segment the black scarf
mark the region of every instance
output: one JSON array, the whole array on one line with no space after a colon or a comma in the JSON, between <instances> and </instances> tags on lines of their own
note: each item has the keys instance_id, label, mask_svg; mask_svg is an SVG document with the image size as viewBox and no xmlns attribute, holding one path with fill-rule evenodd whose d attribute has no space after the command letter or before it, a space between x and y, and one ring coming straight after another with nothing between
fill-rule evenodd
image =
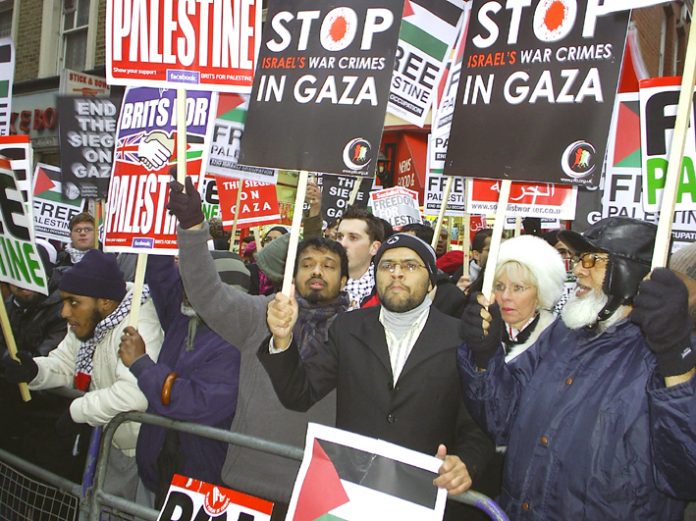
<instances>
[{"instance_id":1,"label":"black scarf","mask_svg":"<svg viewBox=\"0 0 696 521\"><path fill-rule=\"evenodd\" d=\"M337 313L345 311L350 303L347 293L341 292L337 298L328 302L311 303L297 293L295 297L299 308L297 321L293 329L293 333L297 344L300 348L300 355L303 360L315 354L328 338L328 329Z\"/></svg>"},{"instance_id":2,"label":"black scarf","mask_svg":"<svg viewBox=\"0 0 696 521\"><path fill-rule=\"evenodd\" d=\"M522 344L526 342L535 328L539 321L540 315L538 312L536 316L522 331L521 330L518 334L515 340L510 339L506 325L504 324L502 340L505 345L506 353L512 346Z\"/></svg>"}]
</instances>

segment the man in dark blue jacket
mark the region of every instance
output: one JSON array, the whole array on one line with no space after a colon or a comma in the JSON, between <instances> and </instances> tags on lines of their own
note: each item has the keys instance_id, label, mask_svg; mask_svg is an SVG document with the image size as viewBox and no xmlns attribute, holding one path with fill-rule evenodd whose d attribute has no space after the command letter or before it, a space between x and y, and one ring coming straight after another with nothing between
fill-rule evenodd
<instances>
[{"instance_id":1,"label":"man in dark blue jacket","mask_svg":"<svg viewBox=\"0 0 696 521\"><path fill-rule=\"evenodd\" d=\"M238 350L207 327L186 300L178 270L172 257L150 255L148 261L146 278L165 335L158 361L154 362L145 352L142 340L134 328L126 328L118 353L123 362L137 378L139 387L148 399L148 412L180 420L229 429L236 409L239 378L240 354ZM140 477L148 489L155 494L155 505L158 509L165 498L172 475L176 473L216 484L221 483L220 473L227 449L226 443L143 423L137 442L136 457ZM215 252L220 258L215 261L222 280L233 285L245 281L248 290L249 276L241 259L230 258L230 252Z\"/></svg>"},{"instance_id":2,"label":"man in dark blue jacket","mask_svg":"<svg viewBox=\"0 0 696 521\"><path fill-rule=\"evenodd\" d=\"M574 271L578 285L556 322L549 327L529 350L508 365L500 342L501 322L499 310L480 295L464 312L462 330L466 343L459 349L458 360L464 393L471 412L500 445L508 445L500 504L512 520L594 520L670 521L682 519L684 500L696 497L696 380L694 376L696 360L686 286L669 270L657 268L647 281L657 227L649 223L622 218L609 218L598 222L583 233L561 232L561 240L576 251Z\"/></svg>"}]
</instances>

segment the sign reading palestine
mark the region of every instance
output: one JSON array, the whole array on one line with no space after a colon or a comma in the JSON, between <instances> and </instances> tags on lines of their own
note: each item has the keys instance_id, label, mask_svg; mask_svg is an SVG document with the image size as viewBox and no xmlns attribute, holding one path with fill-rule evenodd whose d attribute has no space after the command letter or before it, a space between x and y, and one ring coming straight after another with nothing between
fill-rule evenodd
<instances>
[{"instance_id":1,"label":"sign reading palestine","mask_svg":"<svg viewBox=\"0 0 696 521\"><path fill-rule=\"evenodd\" d=\"M593 185L598 181L604 156L629 16L629 12L600 13L599 0L536 0L527 3L473 0L444 174L458 176Z\"/></svg>"},{"instance_id":2,"label":"sign reading palestine","mask_svg":"<svg viewBox=\"0 0 696 521\"><path fill-rule=\"evenodd\" d=\"M367 176L371 176L375 170L389 94L403 0L351 0L347 2L304 0L283 0L270 3L238 162L245 165Z\"/></svg>"}]
</instances>

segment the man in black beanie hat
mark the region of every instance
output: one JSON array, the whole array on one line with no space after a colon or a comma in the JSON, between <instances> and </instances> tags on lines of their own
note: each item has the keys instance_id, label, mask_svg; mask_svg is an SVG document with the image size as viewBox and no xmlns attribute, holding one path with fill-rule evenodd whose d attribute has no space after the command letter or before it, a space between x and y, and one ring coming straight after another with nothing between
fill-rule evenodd
<instances>
[{"instance_id":1,"label":"man in black beanie hat","mask_svg":"<svg viewBox=\"0 0 696 521\"><path fill-rule=\"evenodd\" d=\"M435 284L437 271L435 253L427 243L410 234L395 234L383 242L374 258L376 285L381 305L357 310L339 315L329 329L328 339L313 357L302 359L300 354L303 347L293 335L293 327L298 316L296 300L279 293L268 307L268 325L273 337L259 348L259 357L271 379L278 398L289 409L304 411L336 388L336 427L392 442L421 452L435 454L444 461L434 484L456 494L466 491L482 472L493 452L493 444L475 424L464 406L454 358L459 342L458 321L433 308L428 294ZM463 519L458 505L448 504L446 519Z\"/></svg>"},{"instance_id":2,"label":"man in black beanie hat","mask_svg":"<svg viewBox=\"0 0 696 521\"><path fill-rule=\"evenodd\" d=\"M512 520L543 519L613 519L651 521L682 519L685 501L696 494L696 407L696 352L686 287L673 272L660 267L649 274L657 226L643 221L617 217L603 219L580 234L562 230L558 237L575 251L574 272L578 283L560 316L531 347L511 363L505 363L500 337L500 311L480 294L465 311L461 325L465 343L459 350L458 360L465 397L471 412L500 445L508 444L500 504Z\"/></svg>"},{"instance_id":3,"label":"man in black beanie hat","mask_svg":"<svg viewBox=\"0 0 696 521\"><path fill-rule=\"evenodd\" d=\"M14 383L27 382L32 390L48 389L58 387L72 387L85 392L84 396L74 399L65 414L59 418L56 427L59 433L75 438L81 431L79 424L98 426L105 425L120 412L136 410L145 412L148 400L138 387L136 379L118 359L118 350L123 331L128 324L132 301L132 289L128 287L113 255L93 249L86 252L81 261L64 272L59 284L62 305L61 316L68 322L69 330L62 342L47 355L34 358L26 351L17 352L21 363L8 358L3 360L6 380ZM130 422L120 425L115 434L109 458L105 487L110 492L130 499L134 499L138 481L134 455L139 425ZM147 347L148 354L156 361L163 337L158 318L147 289L144 288L137 328Z\"/></svg>"}]
</instances>

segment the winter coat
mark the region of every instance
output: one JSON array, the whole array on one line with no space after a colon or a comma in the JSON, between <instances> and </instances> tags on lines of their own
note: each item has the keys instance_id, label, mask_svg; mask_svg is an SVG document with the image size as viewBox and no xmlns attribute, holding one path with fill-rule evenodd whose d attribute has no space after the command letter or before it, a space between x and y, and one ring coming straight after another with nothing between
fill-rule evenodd
<instances>
[{"instance_id":1,"label":"winter coat","mask_svg":"<svg viewBox=\"0 0 696 521\"><path fill-rule=\"evenodd\" d=\"M45 356L59 344L66 334L67 328L67 321L60 316L62 303L58 286L61 275L60 270L54 269L49 282L49 296L40 295L38 301L25 307L18 304L13 295L5 301L5 305L18 350L28 351L34 356ZM0 348L5 350L5 343L4 336L0 335Z\"/></svg>"},{"instance_id":2,"label":"winter coat","mask_svg":"<svg viewBox=\"0 0 696 521\"><path fill-rule=\"evenodd\" d=\"M551 325L531 347L509 364L504 363L502 347L490 363L486 372L478 372L467 346L459 347L458 361L465 398L472 414L501 445L508 445L500 504L512 521L530 520L617 521L680 521L685 504L674 497L688 498L696 496L696 378L668 389L656 372L656 361L637 326L625 320L598 334L585 330L570 330L559 320Z\"/></svg>"},{"instance_id":3,"label":"winter coat","mask_svg":"<svg viewBox=\"0 0 696 521\"><path fill-rule=\"evenodd\" d=\"M136 379L118 358L118 350L122 334L129 321L129 314L122 321L109 331L95 349L93 359L93 372L89 390L84 396L74 399L70 407L70 414L75 422L98 426L105 425L120 412L133 411L145 411L147 407L147 399L138 387ZM81 341L69 330L63 341L45 357L34 357L38 367L38 374L29 384L29 389L46 389L58 387L73 387L76 359ZM144 339L148 355L156 361L163 337L159 322L152 300L148 299L141 307L137 325L138 332ZM139 424L132 422L126 422L117 429L113 439L113 445L129 456L134 457ZM132 284L128 284L128 292L132 291Z\"/></svg>"},{"instance_id":4,"label":"winter coat","mask_svg":"<svg viewBox=\"0 0 696 521\"><path fill-rule=\"evenodd\" d=\"M238 403L231 431L299 447L304 446L307 421L333 425L335 417L335 404L330 398L322 401L305 414L295 413L284 408L275 395L270 379L256 357L257 348L270 335L266 322L267 306L272 296L249 295L223 283L219 277L207 248L208 227L206 223L200 230L177 229L180 272L189 301L209 327L241 351L241 362ZM223 481L233 489L276 501L288 502L300 462L231 444L222 472Z\"/></svg>"},{"instance_id":5,"label":"winter coat","mask_svg":"<svg viewBox=\"0 0 696 521\"><path fill-rule=\"evenodd\" d=\"M198 324L192 347L187 349L189 321L197 319L182 315L180 308L183 298L183 288L177 268L172 257L150 255L148 262L146 280L165 335L157 362L146 355L139 358L130 367L148 401L147 412L178 420L196 423L229 430L236 407L239 378L240 352L202 323ZM180 446L181 465L176 468L177 473L211 483L220 483L220 474L227 447L226 443L178 431L177 435ZM136 455L140 477L150 491L158 491L160 479L157 462L165 440L167 429L143 423L139 434ZM161 396L165 380L172 371L178 374L172 385L169 404L163 406Z\"/></svg>"}]
</instances>

